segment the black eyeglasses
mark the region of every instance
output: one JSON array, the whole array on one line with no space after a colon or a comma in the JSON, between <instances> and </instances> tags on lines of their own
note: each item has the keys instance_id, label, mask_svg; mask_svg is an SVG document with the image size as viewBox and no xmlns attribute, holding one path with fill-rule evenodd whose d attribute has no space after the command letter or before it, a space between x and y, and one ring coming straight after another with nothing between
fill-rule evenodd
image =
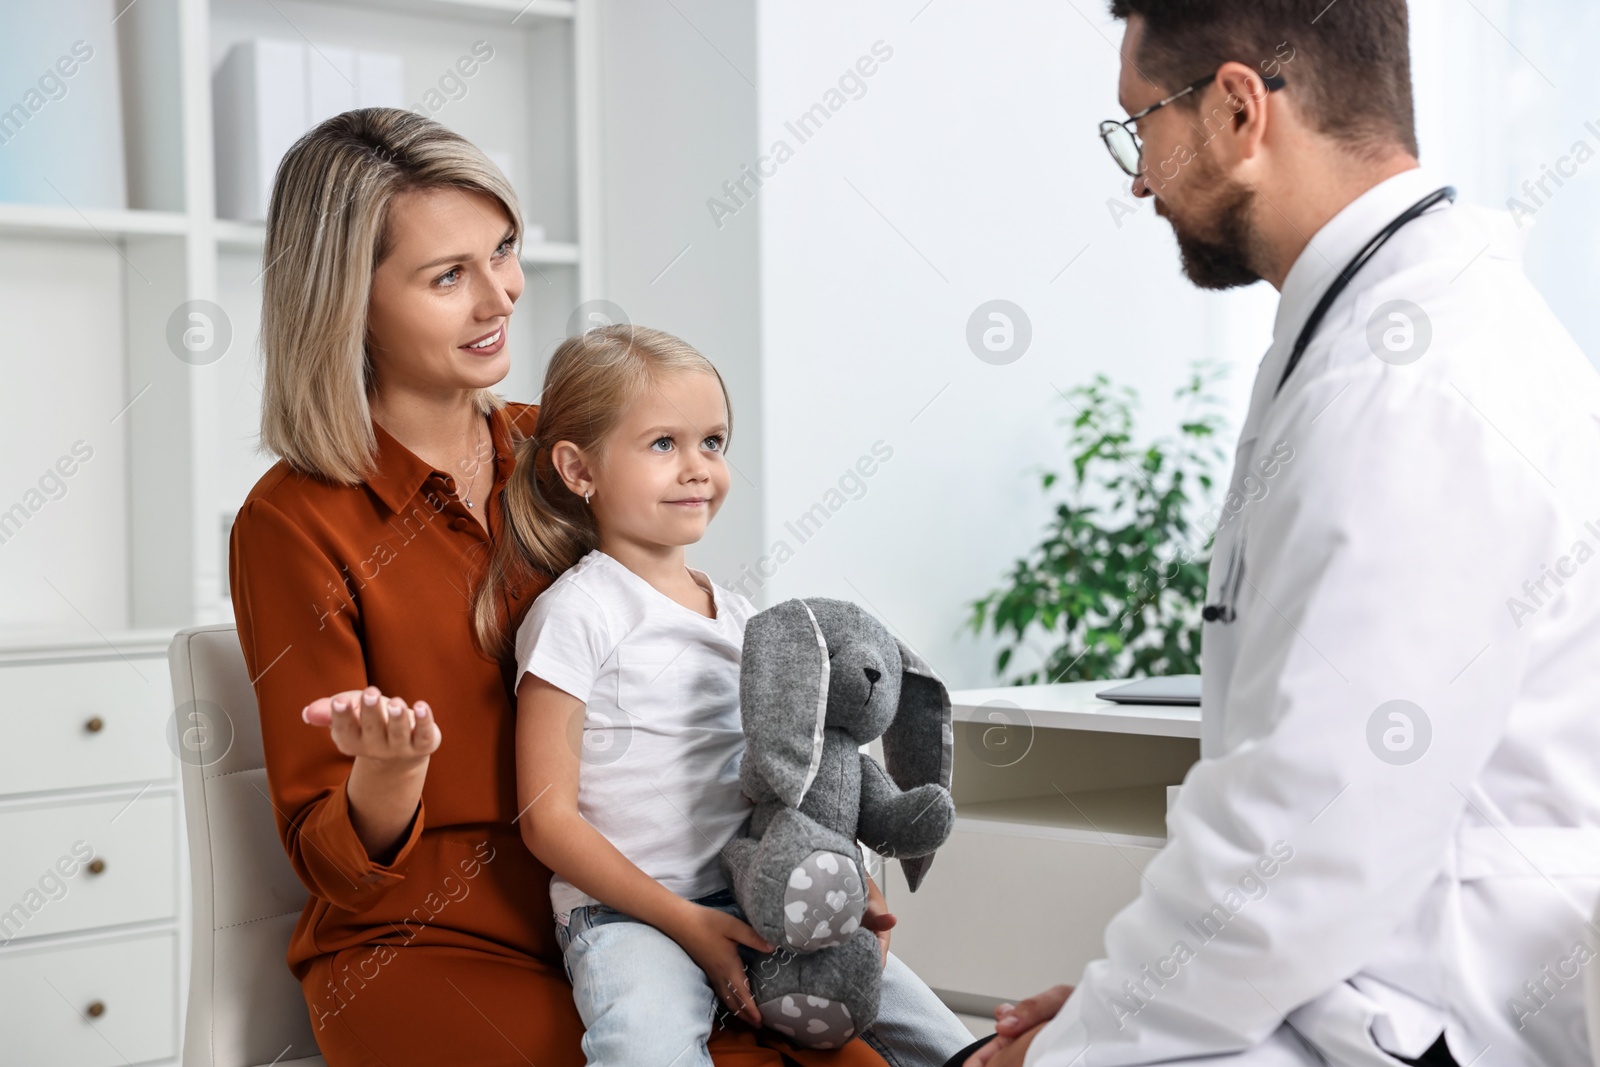
<instances>
[{"instance_id":1,"label":"black eyeglasses","mask_svg":"<svg viewBox=\"0 0 1600 1067\"><path fill-rule=\"evenodd\" d=\"M1113 158L1126 174L1137 177L1140 173L1142 165L1142 144L1134 130L1132 124L1164 106L1188 94L1203 88L1215 80L1216 74L1213 72L1123 120L1104 120L1099 127L1099 134ZM1268 92L1283 88L1287 82L1280 76L1263 76L1263 84Z\"/></svg>"}]
</instances>

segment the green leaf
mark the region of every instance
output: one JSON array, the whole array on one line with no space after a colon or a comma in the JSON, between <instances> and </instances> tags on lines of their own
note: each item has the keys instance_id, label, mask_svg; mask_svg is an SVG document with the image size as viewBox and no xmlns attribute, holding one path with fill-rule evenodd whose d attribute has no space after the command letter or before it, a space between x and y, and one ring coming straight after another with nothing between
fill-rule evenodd
<instances>
[{"instance_id":1,"label":"green leaf","mask_svg":"<svg viewBox=\"0 0 1600 1067\"><path fill-rule=\"evenodd\" d=\"M1217 438L1227 429L1211 386L1226 375L1225 365L1197 361L1174 394L1187 408L1174 436L1136 442L1134 413L1139 407L1138 392L1099 373L1060 394L1071 407L1057 422L1067 430L1065 449L1072 473L1065 500L1054 500L1040 542L1011 568L1007 585L969 603L968 628L981 637L986 622L1004 643L996 658L996 676L1004 676L1026 644L1031 661L1045 645L1041 666L1009 679L1017 684L1198 671L1200 623L1212 537L1201 520L1219 483L1212 471L1227 458ZM1060 492L1061 475L1040 470L1041 492Z\"/></svg>"}]
</instances>

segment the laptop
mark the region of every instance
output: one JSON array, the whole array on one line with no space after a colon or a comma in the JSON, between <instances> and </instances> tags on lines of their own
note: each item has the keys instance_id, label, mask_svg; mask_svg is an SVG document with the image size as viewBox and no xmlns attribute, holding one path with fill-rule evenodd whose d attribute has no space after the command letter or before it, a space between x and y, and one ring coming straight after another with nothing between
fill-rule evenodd
<instances>
[{"instance_id":1,"label":"laptop","mask_svg":"<svg viewBox=\"0 0 1600 1067\"><path fill-rule=\"evenodd\" d=\"M1100 691L1095 694L1097 698L1121 704L1170 705L1200 706L1201 700L1201 677L1198 673L1141 679Z\"/></svg>"}]
</instances>

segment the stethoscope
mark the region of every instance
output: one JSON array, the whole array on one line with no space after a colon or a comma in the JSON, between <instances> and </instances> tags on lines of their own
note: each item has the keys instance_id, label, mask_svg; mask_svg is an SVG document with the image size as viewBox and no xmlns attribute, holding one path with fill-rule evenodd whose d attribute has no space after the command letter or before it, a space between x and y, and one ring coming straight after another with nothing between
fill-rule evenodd
<instances>
[{"instance_id":1,"label":"stethoscope","mask_svg":"<svg viewBox=\"0 0 1600 1067\"><path fill-rule=\"evenodd\" d=\"M1457 193L1455 187L1446 185L1427 195L1392 220L1357 253L1329 286L1315 306L1296 339L1273 397L1279 393L1298 363L1332 304L1348 286L1356 274L1397 231L1443 200L1455 201ZM1236 616L1229 593L1236 561L1230 558L1229 572L1221 586L1226 603L1204 605L1201 617L1208 622L1231 623Z\"/></svg>"}]
</instances>

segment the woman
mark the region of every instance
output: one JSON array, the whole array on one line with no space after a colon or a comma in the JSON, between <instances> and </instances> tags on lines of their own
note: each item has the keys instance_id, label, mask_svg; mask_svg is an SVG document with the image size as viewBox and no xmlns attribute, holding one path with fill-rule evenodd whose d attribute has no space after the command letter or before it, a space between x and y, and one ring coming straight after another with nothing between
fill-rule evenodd
<instances>
[{"instance_id":1,"label":"woman","mask_svg":"<svg viewBox=\"0 0 1600 1067\"><path fill-rule=\"evenodd\" d=\"M480 653L472 637L472 595L501 526L500 493L511 471L513 442L534 428L537 408L504 402L489 390L507 373L506 334L523 279L516 251L522 219L512 187L478 149L433 121L396 109L362 109L328 119L291 148L276 173L264 250L262 443L281 459L251 491L233 526L229 576L241 643L258 698L270 791L285 848L311 895L289 945L288 964L302 983L319 1047L330 1065L581 1065L581 1027L552 933L547 870L519 840L509 663ZM711 1048L718 1065L881 1065L882 1060L859 1040L833 1055L793 1050L774 1034L741 1028L717 1034ZM504 609L514 619L547 580L507 593ZM874 922L891 924L877 895Z\"/></svg>"}]
</instances>

